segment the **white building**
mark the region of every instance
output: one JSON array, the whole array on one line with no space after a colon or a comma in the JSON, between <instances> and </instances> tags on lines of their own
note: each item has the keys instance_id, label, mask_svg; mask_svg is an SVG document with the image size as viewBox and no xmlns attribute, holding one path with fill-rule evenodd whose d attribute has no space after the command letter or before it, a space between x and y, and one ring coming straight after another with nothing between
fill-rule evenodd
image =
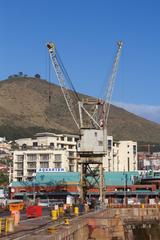
<instances>
[{"instance_id":1,"label":"white building","mask_svg":"<svg viewBox=\"0 0 160 240\"><path fill-rule=\"evenodd\" d=\"M76 159L77 155L76 144L78 136L74 135L61 134L47 133L40 133L31 138L25 138L17 140L16 141L20 148L13 152L13 180L21 180L32 179L35 172L40 168L49 168L64 169L64 171L77 171L77 163Z\"/></svg>"},{"instance_id":2,"label":"white building","mask_svg":"<svg viewBox=\"0 0 160 240\"><path fill-rule=\"evenodd\" d=\"M114 165L113 171L137 171L138 168L137 163L137 142L131 141L117 141L119 142L115 142L113 148L113 167Z\"/></svg>"},{"instance_id":3,"label":"white building","mask_svg":"<svg viewBox=\"0 0 160 240\"><path fill-rule=\"evenodd\" d=\"M103 166L105 171L109 171L113 172L120 171L137 171L138 167L137 166L137 142L129 141L113 141L113 139L112 137L108 137L108 154L103 160Z\"/></svg>"}]
</instances>

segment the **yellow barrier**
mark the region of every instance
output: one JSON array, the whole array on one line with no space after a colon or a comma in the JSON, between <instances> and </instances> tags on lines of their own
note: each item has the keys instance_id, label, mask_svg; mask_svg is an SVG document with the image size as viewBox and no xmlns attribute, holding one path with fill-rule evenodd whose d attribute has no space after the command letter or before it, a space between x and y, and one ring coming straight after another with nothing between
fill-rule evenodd
<instances>
[{"instance_id":1,"label":"yellow barrier","mask_svg":"<svg viewBox=\"0 0 160 240\"><path fill-rule=\"evenodd\" d=\"M58 216L58 214L57 210L53 210L51 211L52 219L53 221L57 220Z\"/></svg>"},{"instance_id":2,"label":"yellow barrier","mask_svg":"<svg viewBox=\"0 0 160 240\"><path fill-rule=\"evenodd\" d=\"M10 217L8 218L0 218L0 233L1 235L4 231L5 234L9 233L14 232L14 219Z\"/></svg>"},{"instance_id":3,"label":"yellow barrier","mask_svg":"<svg viewBox=\"0 0 160 240\"><path fill-rule=\"evenodd\" d=\"M76 207L74 209L74 213L77 217L79 214L79 209L80 208Z\"/></svg>"},{"instance_id":4,"label":"yellow barrier","mask_svg":"<svg viewBox=\"0 0 160 240\"><path fill-rule=\"evenodd\" d=\"M7 232L14 232L14 219L11 217L10 217L6 219L6 228Z\"/></svg>"}]
</instances>

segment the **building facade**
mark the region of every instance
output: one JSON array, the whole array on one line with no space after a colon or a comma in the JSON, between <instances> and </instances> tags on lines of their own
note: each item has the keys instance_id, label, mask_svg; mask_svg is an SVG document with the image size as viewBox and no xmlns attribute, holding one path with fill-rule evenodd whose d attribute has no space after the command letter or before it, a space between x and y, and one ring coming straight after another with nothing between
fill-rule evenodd
<instances>
[{"instance_id":1,"label":"building facade","mask_svg":"<svg viewBox=\"0 0 160 240\"><path fill-rule=\"evenodd\" d=\"M11 180L17 180L21 181L24 180L31 180L34 176L38 169L62 169L66 172L78 172L77 155L78 155L77 148L77 143L79 139L79 135L59 134L51 133L45 132L47 133L40 133L36 134L33 138L26 138L15 140L18 147L13 153L13 168ZM137 171L137 143L132 141L122 141L114 142L112 136L107 136L107 156L103 157L103 165L104 171L112 172L127 171Z\"/></svg>"},{"instance_id":2,"label":"building facade","mask_svg":"<svg viewBox=\"0 0 160 240\"><path fill-rule=\"evenodd\" d=\"M15 140L19 148L13 152L13 169L12 178L15 182L15 180L31 180L38 169L63 169L64 171L68 171L73 172L77 171L77 163L76 159L77 155L76 144L78 136L74 135L70 135L49 133L40 133L31 138L26 138Z\"/></svg>"},{"instance_id":3,"label":"building facade","mask_svg":"<svg viewBox=\"0 0 160 240\"><path fill-rule=\"evenodd\" d=\"M153 153L147 152L138 152L138 170L144 170L146 171L151 170L156 171L160 171L160 152L151 152Z\"/></svg>"},{"instance_id":4,"label":"building facade","mask_svg":"<svg viewBox=\"0 0 160 240\"><path fill-rule=\"evenodd\" d=\"M117 158L117 162L119 162L118 166L118 170L121 171L137 171L137 142L129 141L119 141L118 144L119 144L118 149Z\"/></svg>"},{"instance_id":5,"label":"building facade","mask_svg":"<svg viewBox=\"0 0 160 240\"><path fill-rule=\"evenodd\" d=\"M108 155L103 159L104 164L103 164L105 171L111 172L130 171L137 171L137 142L131 141L113 141L113 138L111 137L109 138L108 139Z\"/></svg>"}]
</instances>

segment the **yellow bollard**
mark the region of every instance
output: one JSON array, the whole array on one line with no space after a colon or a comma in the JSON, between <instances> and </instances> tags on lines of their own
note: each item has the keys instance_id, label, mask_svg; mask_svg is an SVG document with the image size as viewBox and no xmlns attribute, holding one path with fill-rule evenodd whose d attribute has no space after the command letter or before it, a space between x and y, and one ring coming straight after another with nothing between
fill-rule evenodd
<instances>
[{"instance_id":1,"label":"yellow bollard","mask_svg":"<svg viewBox=\"0 0 160 240\"><path fill-rule=\"evenodd\" d=\"M79 209L80 208L76 207L74 209L74 213L77 217L79 214Z\"/></svg>"},{"instance_id":2,"label":"yellow bollard","mask_svg":"<svg viewBox=\"0 0 160 240\"><path fill-rule=\"evenodd\" d=\"M62 216L64 215L64 211L63 207L59 207L59 215Z\"/></svg>"},{"instance_id":3,"label":"yellow bollard","mask_svg":"<svg viewBox=\"0 0 160 240\"><path fill-rule=\"evenodd\" d=\"M65 218L64 220L64 224L67 225L71 224L70 223L68 218Z\"/></svg>"},{"instance_id":4,"label":"yellow bollard","mask_svg":"<svg viewBox=\"0 0 160 240\"><path fill-rule=\"evenodd\" d=\"M144 204L141 204L141 208L144 208Z\"/></svg>"},{"instance_id":5,"label":"yellow bollard","mask_svg":"<svg viewBox=\"0 0 160 240\"><path fill-rule=\"evenodd\" d=\"M48 227L48 233L52 233L50 234L55 233L56 229L57 231L56 227L52 226L50 227Z\"/></svg>"},{"instance_id":6,"label":"yellow bollard","mask_svg":"<svg viewBox=\"0 0 160 240\"><path fill-rule=\"evenodd\" d=\"M13 232L14 232L14 219L11 217L10 217L6 219L6 228L7 232L10 232L8 233Z\"/></svg>"},{"instance_id":7,"label":"yellow bollard","mask_svg":"<svg viewBox=\"0 0 160 240\"><path fill-rule=\"evenodd\" d=\"M57 210L53 210L51 211L52 219L53 221L57 220L58 217Z\"/></svg>"}]
</instances>

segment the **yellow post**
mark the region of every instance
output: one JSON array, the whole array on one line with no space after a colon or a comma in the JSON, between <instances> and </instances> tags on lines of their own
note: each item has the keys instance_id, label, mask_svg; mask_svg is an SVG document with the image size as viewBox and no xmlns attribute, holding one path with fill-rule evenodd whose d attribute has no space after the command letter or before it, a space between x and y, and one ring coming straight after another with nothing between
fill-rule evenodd
<instances>
[{"instance_id":1,"label":"yellow post","mask_svg":"<svg viewBox=\"0 0 160 240\"><path fill-rule=\"evenodd\" d=\"M141 204L141 208L144 208L144 204Z\"/></svg>"},{"instance_id":2,"label":"yellow post","mask_svg":"<svg viewBox=\"0 0 160 240\"><path fill-rule=\"evenodd\" d=\"M8 224L9 226L8 222L8 218L6 218L5 221L5 232L7 235L8 231Z\"/></svg>"},{"instance_id":3,"label":"yellow post","mask_svg":"<svg viewBox=\"0 0 160 240\"><path fill-rule=\"evenodd\" d=\"M74 213L77 217L79 214L79 209L80 208L76 207L74 209Z\"/></svg>"},{"instance_id":4,"label":"yellow post","mask_svg":"<svg viewBox=\"0 0 160 240\"><path fill-rule=\"evenodd\" d=\"M52 219L53 221L57 220L58 216L57 214L57 210L53 210L51 211Z\"/></svg>"},{"instance_id":5,"label":"yellow post","mask_svg":"<svg viewBox=\"0 0 160 240\"><path fill-rule=\"evenodd\" d=\"M57 219L59 216L59 209L55 211L57 211Z\"/></svg>"},{"instance_id":6,"label":"yellow post","mask_svg":"<svg viewBox=\"0 0 160 240\"><path fill-rule=\"evenodd\" d=\"M2 232L2 218L0 218L0 235Z\"/></svg>"}]
</instances>

